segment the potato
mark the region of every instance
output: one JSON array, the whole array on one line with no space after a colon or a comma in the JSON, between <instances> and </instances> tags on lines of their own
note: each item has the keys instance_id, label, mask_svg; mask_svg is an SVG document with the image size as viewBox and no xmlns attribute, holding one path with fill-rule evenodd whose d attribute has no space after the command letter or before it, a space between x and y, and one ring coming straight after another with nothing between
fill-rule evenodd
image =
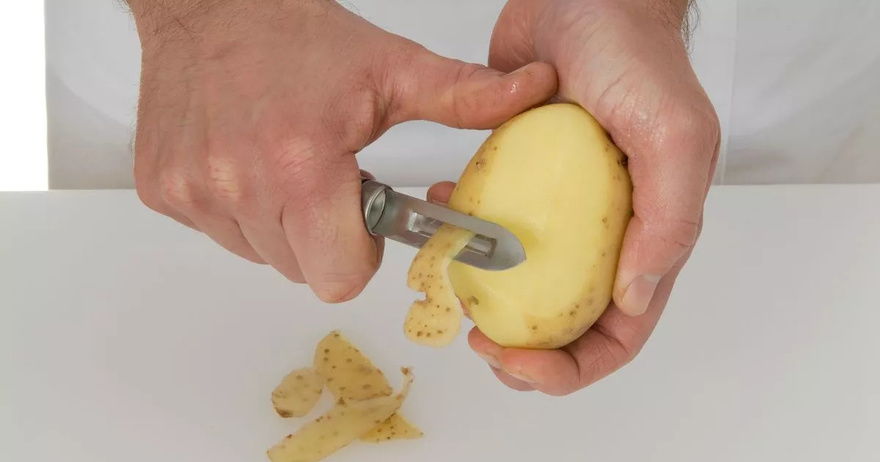
<instances>
[{"instance_id":1,"label":"potato","mask_svg":"<svg viewBox=\"0 0 880 462\"><path fill-rule=\"evenodd\" d=\"M414 290L426 293L425 300L414 301L403 324L406 337L415 342L436 347L446 346L456 338L460 330L462 310L454 292L446 270L452 260L467 244L474 235L470 232L444 223L420 250L415 257L408 272L408 287Z\"/></svg>"},{"instance_id":2,"label":"potato","mask_svg":"<svg viewBox=\"0 0 880 462\"><path fill-rule=\"evenodd\" d=\"M625 229L632 214L632 185L626 166L626 158L600 125L587 111L573 104L552 104L530 110L515 117L494 131L475 154L461 176L448 202L449 208L503 225L519 238L527 255L526 261L511 269L500 271L483 270L455 261L449 263L447 296L432 295L432 299L443 303L441 310L456 310L458 301L453 302L452 292L464 304L476 326L494 342L507 347L552 349L565 345L581 336L598 318L609 304ZM431 247L417 256L422 259L447 259L447 250L459 246L461 233L437 233L429 240ZM431 273L414 274L414 264L409 271L409 279L447 280L442 267L434 266ZM432 344L424 338L414 338L417 343ZM428 285L419 285L420 290L429 289Z\"/></svg>"},{"instance_id":3,"label":"potato","mask_svg":"<svg viewBox=\"0 0 880 462\"><path fill-rule=\"evenodd\" d=\"M293 371L283 378L281 383L274 389L271 396L274 409L278 415L284 418L305 416L312 410L322 394L323 388L323 381L320 375L312 368L303 368Z\"/></svg>"},{"instance_id":4,"label":"potato","mask_svg":"<svg viewBox=\"0 0 880 462\"><path fill-rule=\"evenodd\" d=\"M383 422L399 409L408 395L413 379L412 372L403 368L404 382L400 393L393 396L380 396L363 400L344 401L340 399L334 407L325 414L300 428L298 432L289 435L266 452L271 462L317 462L345 447Z\"/></svg>"},{"instance_id":5,"label":"potato","mask_svg":"<svg viewBox=\"0 0 880 462\"><path fill-rule=\"evenodd\" d=\"M380 443L381 442L400 439L418 439L423 436L423 432L417 428L397 413L390 417L380 425L374 428L360 438L364 442Z\"/></svg>"},{"instance_id":6,"label":"potato","mask_svg":"<svg viewBox=\"0 0 880 462\"><path fill-rule=\"evenodd\" d=\"M323 338L317 345L314 356L314 367L323 378L325 384L335 398L347 401L367 399L378 396L388 396L392 394L392 389L383 373L364 355L338 331L333 331Z\"/></svg>"}]
</instances>

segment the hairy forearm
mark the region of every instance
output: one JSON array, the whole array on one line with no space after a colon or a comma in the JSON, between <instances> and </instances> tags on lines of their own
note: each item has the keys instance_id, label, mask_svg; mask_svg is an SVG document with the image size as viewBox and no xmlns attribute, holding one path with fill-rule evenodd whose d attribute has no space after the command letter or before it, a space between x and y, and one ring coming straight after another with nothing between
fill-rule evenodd
<instances>
[{"instance_id":1,"label":"hairy forearm","mask_svg":"<svg viewBox=\"0 0 880 462\"><path fill-rule=\"evenodd\" d=\"M336 0L263 0L255 2L251 0L120 0L127 4L135 20L142 43L151 42L154 38L161 42L181 38L188 39L210 30L223 34L235 28L240 30L247 29L253 24L278 15L282 12L297 12L295 16L307 16L312 12L326 12L328 5L337 5Z\"/></svg>"},{"instance_id":2,"label":"hairy forearm","mask_svg":"<svg viewBox=\"0 0 880 462\"><path fill-rule=\"evenodd\" d=\"M133 15L137 18L169 18L173 17L182 18L191 17L210 10L225 3L223 0L123 0L129 7Z\"/></svg>"},{"instance_id":3,"label":"hairy forearm","mask_svg":"<svg viewBox=\"0 0 880 462\"><path fill-rule=\"evenodd\" d=\"M223 0L122 0L127 4L134 19L142 42L149 40L157 36L183 32L191 28L192 23L199 17L224 3Z\"/></svg>"}]
</instances>

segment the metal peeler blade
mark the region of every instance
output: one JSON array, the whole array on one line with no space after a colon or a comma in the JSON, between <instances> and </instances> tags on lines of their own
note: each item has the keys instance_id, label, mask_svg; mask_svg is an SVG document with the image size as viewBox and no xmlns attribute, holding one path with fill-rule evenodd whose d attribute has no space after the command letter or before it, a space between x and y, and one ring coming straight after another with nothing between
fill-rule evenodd
<instances>
[{"instance_id":1,"label":"metal peeler blade","mask_svg":"<svg viewBox=\"0 0 880 462\"><path fill-rule=\"evenodd\" d=\"M448 208L396 192L390 187L371 179L362 178L362 204L366 225L369 232L420 249L444 222L471 231L475 235L464 249L456 256L455 260L482 269L495 271L509 269L525 261L526 257L525 251L520 241L512 232L497 224L461 213Z\"/></svg>"}]
</instances>

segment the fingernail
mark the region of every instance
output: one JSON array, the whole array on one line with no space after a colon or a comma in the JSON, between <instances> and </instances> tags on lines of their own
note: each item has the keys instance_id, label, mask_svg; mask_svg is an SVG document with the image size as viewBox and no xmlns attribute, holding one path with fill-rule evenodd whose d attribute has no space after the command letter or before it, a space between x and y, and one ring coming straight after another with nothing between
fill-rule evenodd
<instances>
[{"instance_id":1,"label":"fingernail","mask_svg":"<svg viewBox=\"0 0 880 462\"><path fill-rule=\"evenodd\" d=\"M657 275L642 275L635 278L627 288L622 300L623 305L621 308L624 312L632 316L638 316L644 314L653 296L661 277Z\"/></svg>"},{"instance_id":2,"label":"fingernail","mask_svg":"<svg viewBox=\"0 0 880 462\"><path fill-rule=\"evenodd\" d=\"M526 383L533 384L537 382L520 371L518 372L513 372L505 371L506 373L515 378Z\"/></svg>"},{"instance_id":3,"label":"fingernail","mask_svg":"<svg viewBox=\"0 0 880 462\"><path fill-rule=\"evenodd\" d=\"M320 300L326 303L342 303L350 301L360 293L363 289L363 285L354 285L350 282L334 282L327 282L317 286L313 286L313 290Z\"/></svg>"},{"instance_id":4,"label":"fingernail","mask_svg":"<svg viewBox=\"0 0 880 462\"><path fill-rule=\"evenodd\" d=\"M499 361L494 357L490 355L482 353L478 353L479 356L491 367L495 369L501 369L501 366Z\"/></svg>"}]
</instances>

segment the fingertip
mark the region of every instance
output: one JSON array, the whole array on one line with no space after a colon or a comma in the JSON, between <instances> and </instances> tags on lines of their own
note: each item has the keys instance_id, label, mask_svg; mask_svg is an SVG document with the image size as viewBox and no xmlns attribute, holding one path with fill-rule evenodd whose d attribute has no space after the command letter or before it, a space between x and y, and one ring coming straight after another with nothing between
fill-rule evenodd
<instances>
[{"instance_id":1,"label":"fingertip","mask_svg":"<svg viewBox=\"0 0 880 462\"><path fill-rule=\"evenodd\" d=\"M449 181L444 181L433 184L428 190L426 195L428 201L445 205L448 201L456 185L456 183Z\"/></svg>"},{"instance_id":2,"label":"fingertip","mask_svg":"<svg viewBox=\"0 0 880 462\"><path fill-rule=\"evenodd\" d=\"M528 392L535 391L535 387L529 383L514 377L500 369L490 367L493 373L500 382L509 388L517 391Z\"/></svg>"},{"instance_id":3,"label":"fingertip","mask_svg":"<svg viewBox=\"0 0 880 462\"><path fill-rule=\"evenodd\" d=\"M553 396L561 396L569 394L580 388L580 376L577 363L567 352L560 350L505 349L502 353L500 359L503 370L515 378L531 384L537 390Z\"/></svg>"},{"instance_id":4,"label":"fingertip","mask_svg":"<svg viewBox=\"0 0 880 462\"><path fill-rule=\"evenodd\" d=\"M323 302L334 304L349 302L362 293L372 278L377 272L383 258L384 240L380 238L371 237L369 241L374 253L369 266L360 271L348 272L329 277L325 274L322 280L316 281L308 281L316 294Z\"/></svg>"},{"instance_id":5,"label":"fingertip","mask_svg":"<svg viewBox=\"0 0 880 462\"><path fill-rule=\"evenodd\" d=\"M468 343L472 350L481 355L487 355L497 357L502 353L503 348L484 335L479 329L475 327L468 332Z\"/></svg>"},{"instance_id":6,"label":"fingertip","mask_svg":"<svg viewBox=\"0 0 880 462\"><path fill-rule=\"evenodd\" d=\"M344 303L352 300L360 294L366 286L366 281L354 280L348 281L341 280L337 281L324 281L310 284L315 294L323 303L334 304Z\"/></svg>"},{"instance_id":7,"label":"fingertip","mask_svg":"<svg viewBox=\"0 0 880 462\"><path fill-rule=\"evenodd\" d=\"M630 279L626 282L622 283L623 288L615 290L615 303L621 312L631 317L637 317L643 315L647 310L654 297L657 287L661 279L661 275L646 275L642 274Z\"/></svg>"},{"instance_id":8,"label":"fingertip","mask_svg":"<svg viewBox=\"0 0 880 462\"><path fill-rule=\"evenodd\" d=\"M545 102L557 92L558 80L554 67L546 63L534 62L508 73L477 64L448 59L432 53L421 50L416 61L407 63L396 75L392 87L393 99L397 102L390 118L392 125L409 120L428 120L452 127L467 129L494 129L520 113Z\"/></svg>"},{"instance_id":9,"label":"fingertip","mask_svg":"<svg viewBox=\"0 0 880 462\"><path fill-rule=\"evenodd\" d=\"M537 390L553 396L560 396L572 393L579 388L579 376L578 366L574 358L563 350L537 350L510 348L504 348L492 341L476 328L469 330L468 337L468 344L479 356L492 358L498 367L493 369L499 379L508 386L515 389L519 389L527 385L529 389Z\"/></svg>"}]
</instances>

